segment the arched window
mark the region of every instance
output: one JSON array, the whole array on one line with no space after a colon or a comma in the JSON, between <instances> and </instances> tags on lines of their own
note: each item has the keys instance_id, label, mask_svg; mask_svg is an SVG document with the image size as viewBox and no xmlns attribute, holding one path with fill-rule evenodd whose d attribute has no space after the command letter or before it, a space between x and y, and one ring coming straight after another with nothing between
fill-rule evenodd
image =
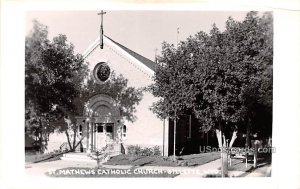
<instances>
[{"instance_id":1,"label":"arched window","mask_svg":"<svg viewBox=\"0 0 300 189\"><path fill-rule=\"evenodd\" d=\"M82 125L79 125L79 134L81 137L82 133Z\"/></svg>"},{"instance_id":2,"label":"arched window","mask_svg":"<svg viewBox=\"0 0 300 189\"><path fill-rule=\"evenodd\" d=\"M122 132L123 138L126 138L127 130L127 129L126 125L123 125Z\"/></svg>"}]
</instances>

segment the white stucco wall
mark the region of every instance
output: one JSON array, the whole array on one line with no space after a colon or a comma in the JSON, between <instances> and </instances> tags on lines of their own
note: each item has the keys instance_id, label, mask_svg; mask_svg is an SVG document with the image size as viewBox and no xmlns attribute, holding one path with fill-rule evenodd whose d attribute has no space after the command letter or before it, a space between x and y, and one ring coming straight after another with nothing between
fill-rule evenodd
<instances>
[{"instance_id":1,"label":"white stucco wall","mask_svg":"<svg viewBox=\"0 0 300 189\"><path fill-rule=\"evenodd\" d=\"M117 75L121 74L128 79L128 86L137 88L141 87L145 87L149 85L153 82L152 77L154 72L142 65L138 63L133 59L125 53L119 50L109 39L105 39L104 43L104 49L100 49L99 46L89 54L86 58L86 60L89 64L91 70L93 70L94 66L98 63L102 61L107 62L110 67ZM137 112L136 111L135 115L138 119L132 123L125 120L125 124L127 127L127 136L124 142L125 145L138 144L142 146L153 146L157 145L162 147L163 143L163 121L158 118L153 114L149 108L156 100L154 96L148 92L144 92L143 97L139 104L136 108Z\"/></svg>"},{"instance_id":2,"label":"white stucco wall","mask_svg":"<svg viewBox=\"0 0 300 189\"><path fill-rule=\"evenodd\" d=\"M144 65L139 63L137 60L130 56L122 50L114 43L108 39L104 37L104 49L100 49L98 46L87 55L85 61L89 63L90 70L92 71L95 65L100 62L107 62L110 67L117 75L121 74L128 79L128 86L137 88L149 86L153 82L152 77L155 72ZM151 112L150 107L157 99L149 92L144 92L143 97L136 109L135 115L137 118L135 122L129 122L124 119L124 123L127 127L127 136L123 143L126 147L129 145L135 145L137 144L143 147L151 147L157 145L163 148L163 121L156 117L156 115ZM66 134L54 132L56 133L50 134L48 145L48 152L58 149L63 142L67 142ZM165 154L167 154L168 144L168 121L165 119Z\"/></svg>"}]
</instances>

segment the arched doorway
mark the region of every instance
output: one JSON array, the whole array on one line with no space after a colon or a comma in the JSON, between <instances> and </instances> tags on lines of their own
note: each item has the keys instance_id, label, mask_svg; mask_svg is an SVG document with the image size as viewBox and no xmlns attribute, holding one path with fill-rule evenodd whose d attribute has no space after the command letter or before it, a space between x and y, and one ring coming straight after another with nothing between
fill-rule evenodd
<instances>
[{"instance_id":1,"label":"arched doorway","mask_svg":"<svg viewBox=\"0 0 300 189\"><path fill-rule=\"evenodd\" d=\"M95 150L100 150L108 144L112 153L120 153L121 137L121 131L122 127L121 122L120 110L115 100L109 96L103 94L99 94L90 98L87 102L85 107L83 111L83 117L77 117L77 123L84 122L84 126L82 134L85 137L82 143L84 151L88 153Z\"/></svg>"}]
</instances>

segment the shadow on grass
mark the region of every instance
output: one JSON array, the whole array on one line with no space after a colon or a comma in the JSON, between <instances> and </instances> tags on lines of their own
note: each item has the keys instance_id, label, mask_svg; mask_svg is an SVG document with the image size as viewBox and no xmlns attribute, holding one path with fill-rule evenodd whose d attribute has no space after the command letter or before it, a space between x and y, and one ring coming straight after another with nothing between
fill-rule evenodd
<instances>
[{"instance_id":1,"label":"shadow on grass","mask_svg":"<svg viewBox=\"0 0 300 189\"><path fill-rule=\"evenodd\" d=\"M151 156L142 156L128 155L124 154L113 157L105 163L103 164L108 165L122 165L143 166L163 166L176 167L180 167L184 166L191 167L202 165L212 161L220 158L220 153L214 152L212 153L206 153L196 154L181 156L177 157L177 160L173 161L173 157Z\"/></svg>"}]
</instances>

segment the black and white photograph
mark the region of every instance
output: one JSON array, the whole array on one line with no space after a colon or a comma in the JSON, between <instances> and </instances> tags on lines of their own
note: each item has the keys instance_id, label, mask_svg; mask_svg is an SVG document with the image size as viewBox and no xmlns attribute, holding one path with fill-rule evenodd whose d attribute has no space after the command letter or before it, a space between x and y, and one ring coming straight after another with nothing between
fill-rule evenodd
<instances>
[{"instance_id":1,"label":"black and white photograph","mask_svg":"<svg viewBox=\"0 0 300 189\"><path fill-rule=\"evenodd\" d=\"M161 0L93 1L26 1L4 0L1 6L0 121L0 188L123 188L169 188L173 189L190 187L205 188L220 188L267 189L280 188L299 189L300 185L300 84L300 34L300 4L297 0L249 2L214 1L200 2L193 0L188 2Z\"/></svg>"},{"instance_id":2,"label":"black and white photograph","mask_svg":"<svg viewBox=\"0 0 300 189\"><path fill-rule=\"evenodd\" d=\"M57 177L270 177L272 172L272 153L277 151L272 145L273 59L273 12L243 11L122 11L101 10L97 12L91 11L28 12L26 25L27 29L25 47L25 167L27 174Z\"/></svg>"}]
</instances>

